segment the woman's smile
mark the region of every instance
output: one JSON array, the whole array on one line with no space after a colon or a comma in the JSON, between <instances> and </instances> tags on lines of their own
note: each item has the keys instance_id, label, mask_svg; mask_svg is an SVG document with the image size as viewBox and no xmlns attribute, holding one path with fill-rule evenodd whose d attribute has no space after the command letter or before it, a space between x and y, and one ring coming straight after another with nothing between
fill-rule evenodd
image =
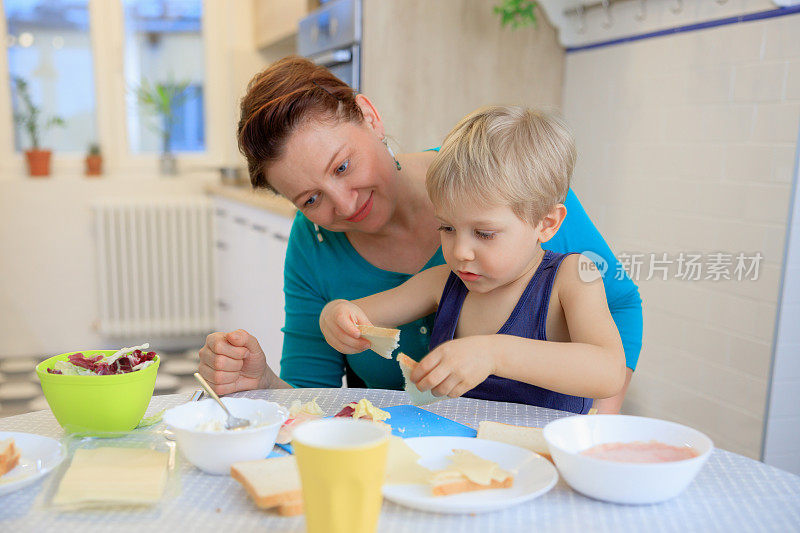
<instances>
[{"instance_id":1,"label":"woman's smile","mask_svg":"<svg viewBox=\"0 0 800 533\"><path fill-rule=\"evenodd\" d=\"M355 223L359 222L368 216L372 208L373 202L373 192L370 192L369 196L362 206L350 217L346 219L349 222Z\"/></svg>"}]
</instances>

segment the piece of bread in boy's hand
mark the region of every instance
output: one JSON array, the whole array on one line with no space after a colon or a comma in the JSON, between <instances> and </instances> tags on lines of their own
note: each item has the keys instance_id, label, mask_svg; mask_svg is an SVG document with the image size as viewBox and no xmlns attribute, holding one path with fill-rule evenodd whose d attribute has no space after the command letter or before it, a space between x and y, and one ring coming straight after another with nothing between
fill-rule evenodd
<instances>
[{"instance_id":1,"label":"piece of bread in boy's hand","mask_svg":"<svg viewBox=\"0 0 800 533\"><path fill-rule=\"evenodd\" d=\"M424 392L420 391L417 387L411 380L410 375L419 363L401 352L397 356L397 360L404 378L405 384L404 389L409 396L412 404L418 406L430 404L448 398L447 396L437 397L429 390Z\"/></svg>"},{"instance_id":2,"label":"piece of bread in boy's hand","mask_svg":"<svg viewBox=\"0 0 800 533\"><path fill-rule=\"evenodd\" d=\"M367 340L371 343L370 349L386 359L392 359L392 353L399 347L400 329L387 328L365 325L356 325L361 333L361 337Z\"/></svg>"},{"instance_id":3,"label":"piece of bread in boy's hand","mask_svg":"<svg viewBox=\"0 0 800 533\"><path fill-rule=\"evenodd\" d=\"M13 438L9 438L4 440L0 440L0 477L15 468L19 462L20 456L20 451L15 445Z\"/></svg>"},{"instance_id":4,"label":"piece of bread in boy's hand","mask_svg":"<svg viewBox=\"0 0 800 533\"><path fill-rule=\"evenodd\" d=\"M446 469L434 472L429 480L433 496L440 496L456 494L471 491L501 488L509 488L513 486L513 475L509 472L500 468L498 464L492 461L482 458L467 450L455 449L450 457L452 464Z\"/></svg>"},{"instance_id":5,"label":"piece of bread in boy's hand","mask_svg":"<svg viewBox=\"0 0 800 533\"><path fill-rule=\"evenodd\" d=\"M290 516L302 513L302 491L295 455L286 456L252 461L236 462L231 467L231 476L243 485L249 495L258 507L264 509L278 508L279 515Z\"/></svg>"},{"instance_id":6,"label":"piece of bread in boy's hand","mask_svg":"<svg viewBox=\"0 0 800 533\"><path fill-rule=\"evenodd\" d=\"M540 428L514 425L490 421L480 421L476 438L495 441L513 445L527 449L540 455L552 462L552 460L547 443L543 436L543 430Z\"/></svg>"}]
</instances>

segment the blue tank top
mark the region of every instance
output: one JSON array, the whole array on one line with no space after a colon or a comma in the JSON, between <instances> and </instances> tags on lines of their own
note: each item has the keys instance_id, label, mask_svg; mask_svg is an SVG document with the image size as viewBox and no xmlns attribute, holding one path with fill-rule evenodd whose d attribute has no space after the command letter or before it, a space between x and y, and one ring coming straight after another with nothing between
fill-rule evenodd
<instances>
[{"instance_id":1,"label":"blue tank top","mask_svg":"<svg viewBox=\"0 0 800 533\"><path fill-rule=\"evenodd\" d=\"M546 250L540 264L509 317L497 333L538 340L546 340L546 321L551 292L555 278L562 261L568 254L562 254ZM486 380L464 395L471 398L526 404L583 414L587 413L591 407L593 400L586 398L559 393L516 380L490 375ZM429 349L433 350L438 345L453 339L460 314L468 290L462 281L455 274L451 272L446 283L435 318Z\"/></svg>"}]
</instances>

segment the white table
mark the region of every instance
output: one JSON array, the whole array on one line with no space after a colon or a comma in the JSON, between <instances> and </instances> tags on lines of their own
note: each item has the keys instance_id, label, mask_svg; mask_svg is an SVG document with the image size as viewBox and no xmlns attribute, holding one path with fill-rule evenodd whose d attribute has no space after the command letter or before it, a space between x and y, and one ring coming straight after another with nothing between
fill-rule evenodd
<instances>
[{"instance_id":1,"label":"white table","mask_svg":"<svg viewBox=\"0 0 800 533\"><path fill-rule=\"evenodd\" d=\"M562 480L547 494L528 503L497 512L474 515L448 515L419 512L384 501L378 530L382 532L436 533L474 531L485 533L500 531L609 531L616 532L639 531L725 531L800 531L800 477L739 455L717 448L692 484L678 498L661 504L641 506L616 505L590 499L571 490ZM237 482L226 476L208 476L185 462L181 473L182 493L159 510L102 512L58 513L44 509L38 503L42 482L0 498L0 532L31 531L107 531L117 533L124 531L214 531L218 532L259 531L304 532L303 517L281 517L272 512L257 509ZM522 405L460 398L438 402L426 407L432 412L474 427L483 419L539 427L569 413ZM347 403L366 397L380 408L408 402L405 393L396 391L353 389L296 389L269 391L251 391L234 395L268 399L288 406L292 400L310 401L314 396L326 414L333 414ZM60 439L64 433L48 410L0 419L0 430L30 432ZM154 396L148 414L185 402L190 395Z\"/></svg>"}]
</instances>

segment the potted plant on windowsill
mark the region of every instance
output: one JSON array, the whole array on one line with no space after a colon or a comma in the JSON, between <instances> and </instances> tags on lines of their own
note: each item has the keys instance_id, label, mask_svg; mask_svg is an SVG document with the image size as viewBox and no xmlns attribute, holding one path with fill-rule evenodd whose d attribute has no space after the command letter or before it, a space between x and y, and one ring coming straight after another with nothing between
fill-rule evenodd
<instances>
[{"instance_id":1,"label":"potted plant on windowsill","mask_svg":"<svg viewBox=\"0 0 800 533\"><path fill-rule=\"evenodd\" d=\"M172 142L171 135L175 122L175 110L186 100L189 81L176 82L171 79L165 82L152 82L144 77L139 86L134 89L138 101L143 108L159 117L159 125L151 127L160 134L162 150L160 161L160 170L162 174L172 175L177 173L177 163L172 152Z\"/></svg>"},{"instance_id":2,"label":"potted plant on windowsill","mask_svg":"<svg viewBox=\"0 0 800 533\"><path fill-rule=\"evenodd\" d=\"M39 144L42 133L55 126L64 126L65 122L61 117L55 116L43 117L41 108L33 103L29 90L28 84L22 77L14 77L14 84L16 95L21 105L19 110L15 112L14 117L15 123L22 127L27 133L30 139L31 148L25 151L29 175L35 177L44 177L50 174L51 149L41 149Z\"/></svg>"},{"instance_id":3,"label":"potted plant on windowsill","mask_svg":"<svg viewBox=\"0 0 800 533\"><path fill-rule=\"evenodd\" d=\"M89 145L87 156L85 157L86 169L86 176L100 176L102 173L102 157L99 144L93 143Z\"/></svg>"}]
</instances>

